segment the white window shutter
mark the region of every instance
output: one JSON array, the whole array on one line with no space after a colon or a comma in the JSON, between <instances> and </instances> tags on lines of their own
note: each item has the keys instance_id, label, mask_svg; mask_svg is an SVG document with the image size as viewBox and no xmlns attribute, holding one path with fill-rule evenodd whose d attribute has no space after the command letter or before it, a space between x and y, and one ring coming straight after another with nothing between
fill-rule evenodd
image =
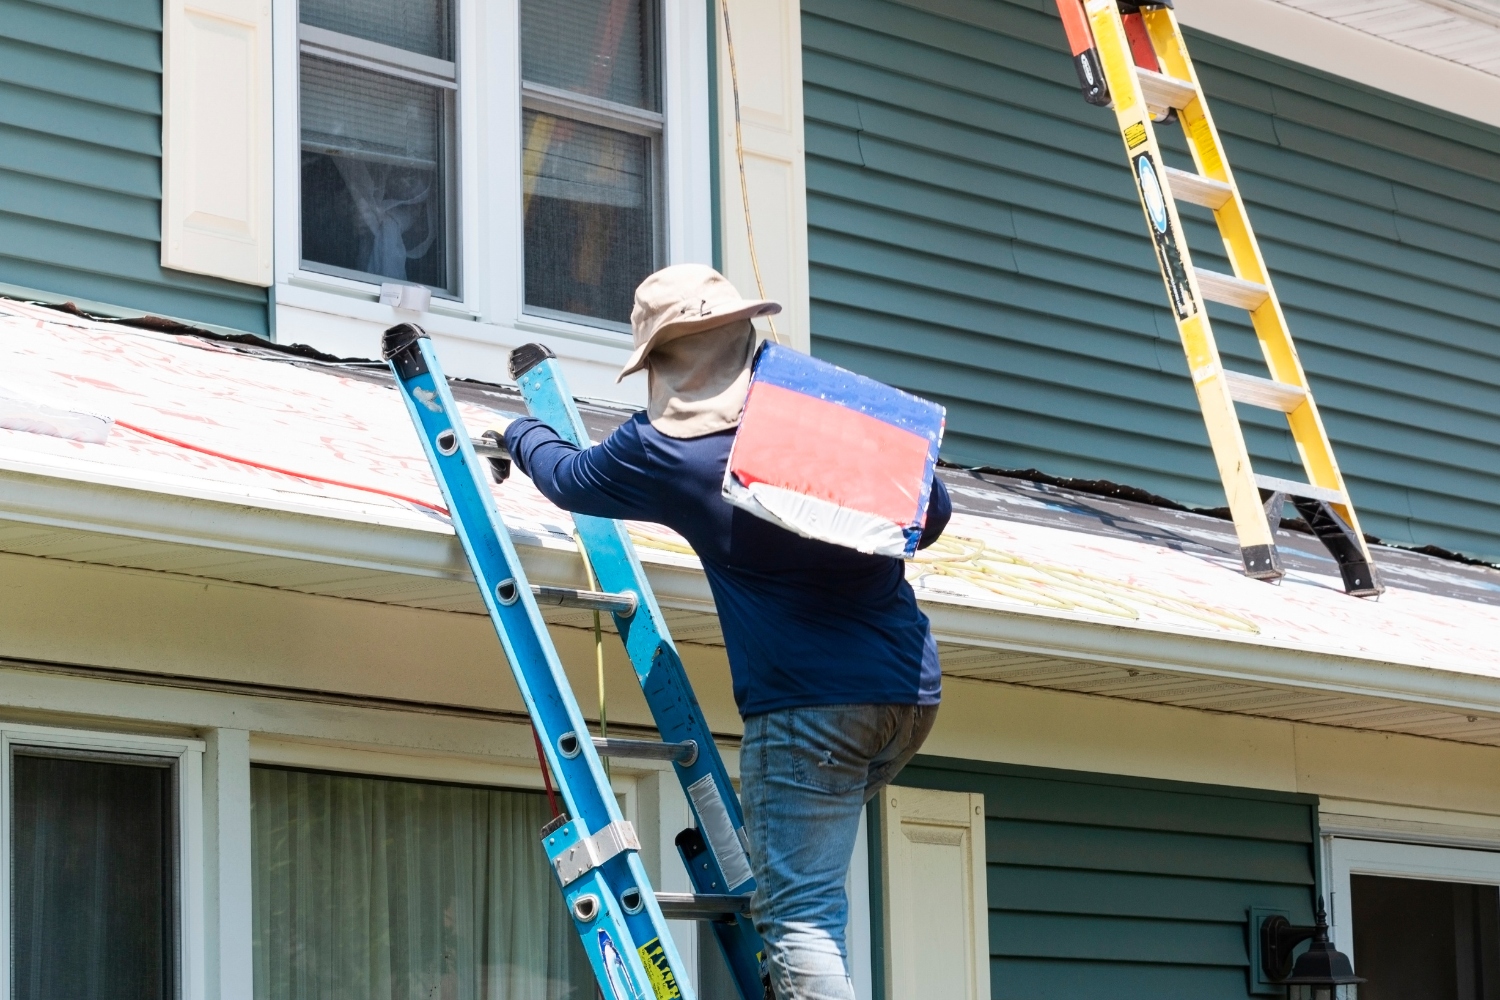
<instances>
[{"instance_id":1,"label":"white window shutter","mask_svg":"<svg viewBox=\"0 0 1500 1000\"><path fill-rule=\"evenodd\" d=\"M265 287L273 282L272 81L271 0L164 0L164 20L162 266L215 276Z\"/></svg>"},{"instance_id":2,"label":"white window shutter","mask_svg":"<svg viewBox=\"0 0 1500 1000\"><path fill-rule=\"evenodd\" d=\"M983 795L891 786L883 789L881 833L885 966L888 1000L943 997L947 1000L987 1000L990 996L988 914L985 859L984 810Z\"/></svg>"},{"instance_id":3,"label":"white window shutter","mask_svg":"<svg viewBox=\"0 0 1500 1000\"><path fill-rule=\"evenodd\" d=\"M800 0L716 0L713 7L718 48L718 96L721 232L724 271L742 295L755 298L757 286L750 256L735 141L734 100L723 12L728 5L739 83L745 170L756 250L767 297L781 302L785 310L773 319L782 341L805 352L809 350L809 300Z\"/></svg>"}]
</instances>

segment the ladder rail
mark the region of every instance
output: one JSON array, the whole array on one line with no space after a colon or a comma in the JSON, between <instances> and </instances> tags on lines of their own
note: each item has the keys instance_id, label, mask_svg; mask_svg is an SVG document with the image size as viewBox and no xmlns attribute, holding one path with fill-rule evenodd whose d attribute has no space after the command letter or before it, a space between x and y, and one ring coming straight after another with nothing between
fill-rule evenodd
<instances>
[{"instance_id":1,"label":"ladder rail","mask_svg":"<svg viewBox=\"0 0 1500 1000\"><path fill-rule=\"evenodd\" d=\"M666 997L697 998L643 868L633 829L625 822L591 740L581 740L572 756L559 752L558 741L564 734L588 732L516 552L489 490L487 463L476 455L430 341L420 329L404 324L386 332L385 354L447 505L453 525L542 746L546 762L556 776L568 813L547 826L542 838L569 911L599 983L616 1000L663 1000L654 983L670 982ZM649 974L645 963L653 964L656 977Z\"/></svg>"},{"instance_id":2,"label":"ladder rail","mask_svg":"<svg viewBox=\"0 0 1500 1000\"><path fill-rule=\"evenodd\" d=\"M1230 510L1237 530L1247 573L1258 578L1279 578L1282 574L1273 534L1267 522L1232 399L1187 242L1165 172L1165 165L1150 117L1150 112L1128 43L1116 0L1087 0L1086 9L1092 24L1141 203L1151 228L1161 270ZM1203 103L1195 99L1188 107Z\"/></svg>"},{"instance_id":3,"label":"ladder rail","mask_svg":"<svg viewBox=\"0 0 1500 1000\"><path fill-rule=\"evenodd\" d=\"M1303 404L1285 413L1310 484L1339 493L1345 498L1333 505L1365 546L1353 505L1347 502L1347 488L1337 463L1281 305L1269 273L1207 101L1200 100L1182 111L1182 128L1200 173L1229 185L1232 195L1214 214L1236 276L1266 286L1269 297L1249 314L1272 379L1304 391ZM1143 12L1147 29L1164 68L1173 76L1186 81L1201 95L1201 83L1172 8L1159 8Z\"/></svg>"},{"instance_id":4,"label":"ladder rail","mask_svg":"<svg viewBox=\"0 0 1500 1000\"><path fill-rule=\"evenodd\" d=\"M1299 495L1324 497L1355 539L1359 558L1346 559L1350 547L1341 540L1340 566L1349 592L1372 596L1382 589L1321 417L1195 69L1170 3L1143 9L1139 14L1152 50L1149 68L1138 66L1118 0L1085 0L1085 7L1144 210L1156 245L1161 269L1239 541L1247 575L1272 581L1284 575L1275 541L1275 523L1267 520L1250 457L1234 400L1283 412L1309 481ZM1204 301L1222 302L1247 311L1271 376L1269 380L1225 370ZM1177 209L1177 198L1212 210L1234 274L1227 275L1195 267ZM1151 114L1163 104L1174 108L1198 171L1196 175L1165 166Z\"/></svg>"},{"instance_id":5,"label":"ladder rail","mask_svg":"<svg viewBox=\"0 0 1500 1000\"><path fill-rule=\"evenodd\" d=\"M635 593L638 609L630 616L615 615L616 626L664 743L695 742L700 752L691 760L675 760L674 769L706 841L707 850L683 860L699 894L753 893L756 883L749 867L749 851L740 804L661 611L625 525L619 521L574 514L574 523L599 585L607 591ZM513 352L510 368L531 413L576 447L587 448L591 441L555 357L541 345L528 345ZM759 956L764 947L748 915L740 912L731 922L716 922L712 927L744 1000L759 1000L763 995Z\"/></svg>"}]
</instances>

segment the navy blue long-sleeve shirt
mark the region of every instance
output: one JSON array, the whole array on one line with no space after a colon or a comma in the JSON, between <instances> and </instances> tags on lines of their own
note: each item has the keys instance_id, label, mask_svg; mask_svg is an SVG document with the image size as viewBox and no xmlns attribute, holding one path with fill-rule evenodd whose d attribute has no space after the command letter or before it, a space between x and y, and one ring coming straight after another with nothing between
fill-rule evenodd
<instances>
[{"instance_id":1,"label":"navy blue long-sleeve shirt","mask_svg":"<svg viewBox=\"0 0 1500 1000\"><path fill-rule=\"evenodd\" d=\"M599 445L580 451L539 420L524 417L507 428L506 445L517 465L552 503L579 514L662 523L684 536L701 560L715 600L729 658L736 701L743 717L789 707L851 703L936 705L940 696L940 668L927 617L919 610L899 559L865 554L795 534L728 503L720 492L735 431L728 430L690 439L667 437L652 427L645 413L637 413ZM951 501L942 483L935 478L921 545L937 540L951 516Z\"/></svg>"}]
</instances>

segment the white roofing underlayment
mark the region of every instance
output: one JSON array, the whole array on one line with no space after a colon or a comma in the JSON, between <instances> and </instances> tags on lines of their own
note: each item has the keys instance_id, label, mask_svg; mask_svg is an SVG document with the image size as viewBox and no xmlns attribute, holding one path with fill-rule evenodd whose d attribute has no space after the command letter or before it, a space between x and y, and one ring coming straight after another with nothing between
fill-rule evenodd
<instances>
[{"instance_id":1,"label":"white roofing underlayment","mask_svg":"<svg viewBox=\"0 0 1500 1000\"><path fill-rule=\"evenodd\" d=\"M945 473L959 508L940 546L909 565L908 573L939 637L948 674L1210 709L1500 744L1500 572L1382 549L1389 589L1377 602L1345 596L1329 559L1285 531L1292 570L1279 587L1243 577L1226 522L959 473ZM99 323L39 306L0 300L0 400L25 400L113 419L103 444L22 430L13 405L0 407L0 550L168 571L449 611L481 611L447 518L422 504L443 504L402 402L374 365L364 370L285 357L218 342ZM568 515L550 504L519 474L492 489L534 579L582 585ZM720 642L702 572L680 538L656 525L631 526L679 641ZM504 407L462 403L465 420L476 437ZM257 464L348 484L337 486L261 468Z\"/></svg>"}]
</instances>

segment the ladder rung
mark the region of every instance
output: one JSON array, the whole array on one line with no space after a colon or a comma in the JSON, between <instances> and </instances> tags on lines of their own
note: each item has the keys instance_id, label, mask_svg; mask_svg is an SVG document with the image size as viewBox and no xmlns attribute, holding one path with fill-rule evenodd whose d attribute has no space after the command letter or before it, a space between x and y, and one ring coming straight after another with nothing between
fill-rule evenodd
<instances>
[{"instance_id":1,"label":"ladder rung","mask_svg":"<svg viewBox=\"0 0 1500 1000\"><path fill-rule=\"evenodd\" d=\"M488 458L509 459L510 455L504 444L481 439L471 438L471 445L478 456Z\"/></svg>"},{"instance_id":2,"label":"ladder rung","mask_svg":"<svg viewBox=\"0 0 1500 1000\"><path fill-rule=\"evenodd\" d=\"M1238 372L1226 370L1223 373L1232 398L1239 402L1287 413L1291 413L1305 402L1308 392L1304 388L1286 383Z\"/></svg>"},{"instance_id":3,"label":"ladder rung","mask_svg":"<svg viewBox=\"0 0 1500 1000\"><path fill-rule=\"evenodd\" d=\"M1184 109L1198 97L1197 89L1189 82L1138 67L1136 71L1146 103L1150 107Z\"/></svg>"},{"instance_id":4,"label":"ladder rung","mask_svg":"<svg viewBox=\"0 0 1500 1000\"><path fill-rule=\"evenodd\" d=\"M619 614L624 617L630 617L638 607L637 597L633 592L612 593L546 586L532 585L531 590L538 604L586 609Z\"/></svg>"},{"instance_id":5,"label":"ladder rung","mask_svg":"<svg viewBox=\"0 0 1500 1000\"><path fill-rule=\"evenodd\" d=\"M1266 302L1270 293L1266 285L1202 268L1195 268L1200 289L1204 297L1211 301L1252 311Z\"/></svg>"},{"instance_id":6,"label":"ladder rung","mask_svg":"<svg viewBox=\"0 0 1500 1000\"><path fill-rule=\"evenodd\" d=\"M1291 496L1323 501L1328 503L1347 504L1347 498L1340 491L1289 480L1256 474L1254 478L1257 487L1276 493L1283 493Z\"/></svg>"},{"instance_id":7,"label":"ladder rung","mask_svg":"<svg viewBox=\"0 0 1500 1000\"><path fill-rule=\"evenodd\" d=\"M685 766L691 766L698 758L698 744L694 739L676 743L642 740L594 737L592 741L596 751L600 756L609 757L674 761Z\"/></svg>"},{"instance_id":8,"label":"ladder rung","mask_svg":"<svg viewBox=\"0 0 1500 1000\"><path fill-rule=\"evenodd\" d=\"M751 897L747 895L670 893L658 892L656 898L664 917L671 919L728 919L740 914L748 913Z\"/></svg>"},{"instance_id":9,"label":"ladder rung","mask_svg":"<svg viewBox=\"0 0 1500 1000\"><path fill-rule=\"evenodd\" d=\"M1228 184L1199 174L1168 167L1166 173L1172 195L1175 199L1215 210L1220 209L1232 199L1234 189Z\"/></svg>"}]
</instances>

